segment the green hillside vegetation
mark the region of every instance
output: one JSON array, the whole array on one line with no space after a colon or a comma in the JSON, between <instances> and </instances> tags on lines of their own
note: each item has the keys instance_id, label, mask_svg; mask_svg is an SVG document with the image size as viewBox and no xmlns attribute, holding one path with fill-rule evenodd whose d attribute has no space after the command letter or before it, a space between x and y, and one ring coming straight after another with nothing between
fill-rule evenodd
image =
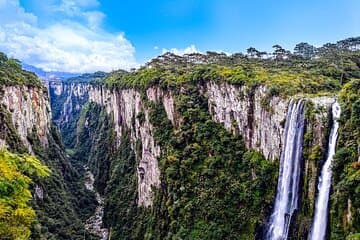
<instances>
[{"instance_id":1,"label":"green hillside vegetation","mask_svg":"<svg viewBox=\"0 0 360 240\"><path fill-rule=\"evenodd\" d=\"M0 188L1 199L4 195L5 200L1 204L0 212L5 215L1 216L0 239L58 239L60 240L77 239L98 239L84 229L84 222L94 212L96 205L95 193L85 190L82 170L82 166L72 165L70 161L70 157L66 154L61 138L53 125L49 130L48 138L49 144L47 147L42 146L35 128L28 132L27 139L31 145L34 154L47 168L51 170L51 174L47 178L42 178L36 175L29 164L34 164L34 157L23 157L30 162L25 164L23 169L20 164L18 170L26 177L19 179L21 185L14 185L14 187L21 187L23 192L16 195L11 193L12 186L8 184L9 188ZM12 112L7 110L4 106L0 105L0 139L4 139L8 147L9 154L5 153L2 157L6 158L19 160L16 154L27 154L28 150L18 134L11 117ZM44 89L40 81L34 74L22 70L18 60L10 60L3 54L1 54L2 59L7 61L1 63L0 71L7 74L7 78L3 78L3 74L0 80L1 86L7 85L37 87ZM43 198L32 198L30 191L34 193L34 187L36 183L43 191ZM5 208L8 204L16 210L17 205L17 201L21 201L19 205L21 211L15 212L15 216ZM11 180L11 184L17 184L17 179ZM4 163L1 155L0 164ZM29 174L27 174L27 167L29 167ZM4 176L0 171L0 178ZM0 99L3 93L0 90ZM31 75L28 79L27 74ZM12 225L14 229L10 229Z\"/></svg>"},{"instance_id":2,"label":"green hillside vegetation","mask_svg":"<svg viewBox=\"0 0 360 240\"><path fill-rule=\"evenodd\" d=\"M63 81L63 82L68 83L86 83L92 81L98 81L101 79L106 77L107 75L107 73L100 71L96 71L98 72L90 73L86 73L79 76L73 77L71 77Z\"/></svg>"},{"instance_id":3,"label":"green hillside vegetation","mask_svg":"<svg viewBox=\"0 0 360 240\"><path fill-rule=\"evenodd\" d=\"M349 237L346 239L359 239L360 227L360 177L359 147L360 145L360 79L357 79L345 84L340 94L340 101L342 109L342 113L340 121L339 138L337 144L337 152L335 156L333 167L333 178L334 192L331 198L330 220L331 224L331 235L333 239L344 239L344 235ZM349 207L352 213L348 223L347 219L346 221Z\"/></svg>"},{"instance_id":4,"label":"green hillside vegetation","mask_svg":"<svg viewBox=\"0 0 360 240\"><path fill-rule=\"evenodd\" d=\"M34 73L23 70L20 63L17 59L8 58L4 53L0 52L0 85L25 85L29 86L40 87L42 86L41 82L38 78Z\"/></svg>"},{"instance_id":5,"label":"green hillside vegetation","mask_svg":"<svg viewBox=\"0 0 360 240\"><path fill-rule=\"evenodd\" d=\"M104 79L96 82L104 83L110 88L133 88L144 89L156 85L169 89L178 88L183 84L204 81L226 82L238 85L254 86L262 84L269 86L269 94L286 96L300 93L313 94L320 94L333 93L339 91L342 85L354 78L360 78L360 50L353 50L350 46L357 43L358 39L340 41L336 44L326 44L308 56L299 51L299 47L295 47L294 53L287 51L276 45L271 58L265 59L250 52L246 56L239 53L228 56L220 53L208 52L204 54L190 54L182 56L167 53L154 59L138 70L130 72L118 71L111 73ZM349 41L348 45L342 42ZM300 48L304 52L304 47Z\"/></svg>"},{"instance_id":6,"label":"green hillside vegetation","mask_svg":"<svg viewBox=\"0 0 360 240\"><path fill-rule=\"evenodd\" d=\"M52 172L47 167L41 164L39 160L32 156L25 154L26 155L13 154L2 148L0 151L0 233L1 239L28 239L30 235L30 229L31 225L35 220L35 210L30 206L29 202L32 198L32 195L30 191L30 186L33 182L33 178L50 176L48 175Z\"/></svg>"}]
</instances>

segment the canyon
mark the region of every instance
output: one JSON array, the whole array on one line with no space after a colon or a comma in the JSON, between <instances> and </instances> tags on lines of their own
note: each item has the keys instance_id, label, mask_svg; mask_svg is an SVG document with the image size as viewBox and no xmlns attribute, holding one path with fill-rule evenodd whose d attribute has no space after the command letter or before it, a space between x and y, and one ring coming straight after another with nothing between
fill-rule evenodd
<instances>
[{"instance_id":1,"label":"canyon","mask_svg":"<svg viewBox=\"0 0 360 240\"><path fill-rule=\"evenodd\" d=\"M224 80L222 74L238 68L198 66L185 67L186 71L171 68L159 72L150 65L131 73L115 72L106 75L86 74L86 80L78 79L40 83L4 84L0 90L0 146L18 154L30 154L36 156L41 163L49 167L51 174L44 178L34 178L31 190L33 197L30 204L36 213L36 220L31 227L31 237L37 239L143 239L340 239L344 236L357 237L358 206L357 191L359 143L357 137L359 80L350 80L337 91L312 92L301 82L304 91L294 91L292 83L259 82L243 78ZM318 88L334 87L319 76Z\"/></svg>"}]
</instances>

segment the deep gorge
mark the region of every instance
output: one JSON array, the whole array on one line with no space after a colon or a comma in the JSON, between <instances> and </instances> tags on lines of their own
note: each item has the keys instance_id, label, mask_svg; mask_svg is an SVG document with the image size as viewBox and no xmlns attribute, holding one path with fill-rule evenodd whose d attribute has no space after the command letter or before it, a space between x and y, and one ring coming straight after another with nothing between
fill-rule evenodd
<instances>
[{"instance_id":1,"label":"deep gorge","mask_svg":"<svg viewBox=\"0 0 360 240\"><path fill-rule=\"evenodd\" d=\"M296 73L261 73L274 80L261 80L257 69L252 69L254 64L269 64L241 59L239 65L191 65L178 65L146 67L131 73L117 72L88 75L86 80L77 79L47 82L45 87L31 74L31 80L23 84L8 82L1 85L0 146L18 154L31 153L51 170L50 176L42 178L33 176L31 205L36 212L36 222L31 225L31 238L39 239L100 239L97 235L86 230L85 224L98 208L97 192L103 201L103 228L109 229L109 239L277 239L268 234L274 214L280 183L291 183L288 177L281 180L286 159L294 166L296 182L283 195L290 194L291 212L282 212L279 221L287 220L285 234L289 239L307 239L313 222L320 174L326 159L333 120L332 106L337 100L341 107L336 153L333 160L328 223L326 234L327 239L357 239L360 225L359 200L359 171L360 81L351 70L347 82L339 84L323 75L308 75L299 82ZM293 106L301 108L298 122L301 128L293 122L294 130L289 131ZM94 175L94 192L85 187L88 170ZM297 149L295 162L290 149L286 158L287 142L293 143L292 149ZM289 132L296 131L298 140L288 138ZM276 82L278 77L285 82ZM249 65L242 66L242 61Z\"/></svg>"}]
</instances>

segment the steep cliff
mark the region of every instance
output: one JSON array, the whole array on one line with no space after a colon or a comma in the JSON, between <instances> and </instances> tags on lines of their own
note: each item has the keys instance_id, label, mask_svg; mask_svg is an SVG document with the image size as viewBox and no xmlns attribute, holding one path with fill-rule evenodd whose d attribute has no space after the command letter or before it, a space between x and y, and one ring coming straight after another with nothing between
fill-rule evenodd
<instances>
[{"instance_id":1,"label":"steep cliff","mask_svg":"<svg viewBox=\"0 0 360 240\"><path fill-rule=\"evenodd\" d=\"M16 132L20 138L22 143L25 145L29 152L33 153L32 147L29 141L30 135L34 133L43 147L48 147L48 136L50 132L51 120L50 108L48 99L46 97L46 92L42 88L23 86L19 85L17 86L5 86L1 87L0 103L4 111L8 112L11 119L11 123L15 128ZM7 135L6 129L3 136L1 136L2 140L2 146L6 145L12 147L16 147L12 141L11 143L11 136Z\"/></svg>"},{"instance_id":2,"label":"steep cliff","mask_svg":"<svg viewBox=\"0 0 360 240\"><path fill-rule=\"evenodd\" d=\"M336 96L344 81L357 74L356 69L351 69L339 79L337 70L323 62L328 68L320 67L317 60L260 61L234 56L228 57L221 55L216 64L198 63L166 53L142 68L133 72L116 71L89 88L89 102L84 107L79 119L77 129L77 142L74 156L83 164L88 164L95 177L95 185L105 199L104 222L112 237L122 239L227 239L235 238L248 239L261 238L264 226L269 218L275 195L279 160L284 147L284 130L288 106L291 99L303 99L305 106L305 124L302 157L299 162L301 171L300 177L299 204L294 210L290 230L291 237L295 239L306 239L312 220L320 170L325 156L331 118L329 111L335 97L318 97L320 96ZM353 230L354 207L358 202L340 189L337 196L348 208L339 210L350 227L343 231Z\"/></svg>"},{"instance_id":3,"label":"steep cliff","mask_svg":"<svg viewBox=\"0 0 360 240\"><path fill-rule=\"evenodd\" d=\"M189 120L189 111L193 111L200 106L196 101L205 101L204 111L213 121L221 124L235 136L239 135L243 136L245 147L262 153L266 159L276 162L279 158L282 150L284 125L287 108L290 98L270 95L267 86L246 87L210 81L190 88L198 89L193 92L184 87L180 91L163 89L158 86L149 87L145 90L137 89L110 89L100 85L91 86L89 92L89 102L102 107L95 112L94 106L87 110L88 114L79 122L79 128L88 129L87 136L94 137L98 134L96 145L99 150L108 148L107 146L101 147L100 139L108 139L103 135L107 128L100 129L105 126L112 126L114 139L105 141L105 145L111 143L116 147L108 150L114 157L98 154L96 159L86 159L90 162L99 162L93 168L109 169L98 173L98 182L101 178L103 193L111 199L115 197L112 193L117 192L114 177L115 172L114 165L118 160L116 151L123 152L126 145L123 141L127 140L134 157L128 164L135 168L136 182L136 202L139 207L159 207L159 197L171 193L163 187L170 185L172 180L165 177L174 166L161 163L161 159L178 158L169 153L174 152L173 146L163 142L171 132L185 134L184 130L189 122L195 124L198 120ZM294 236L305 236L310 225L314 200L316 192L316 182L322 158L326 149L327 125L329 118L328 112L334 99L330 97L321 97L309 98L305 97L307 110L304 149L304 168L302 178L304 183L301 195L304 207L299 210L298 222L294 227ZM249 180L258 178L262 173L253 167L249 169L252 176ZM114 220L116 213L106 212L112 209L109 201L104 215L109 219L109 213ZM99 131L91 133L90 129L97 119L101 119L95 128ZM266 214L261 217L264 222L271 206L267 206ZM107 220L108 227L116 227L113 221ZM111 119L104 121L101 110ZM141 211L135 210L137 215L148 216ZM275 192L276 184L273 185L269 192ZM126 175L117 175L124 180ZM171 144L176 144L174 140L170 140ZM273 171L272 180L276 176ZM132 190L127 189L122 191L127 192ZM108 180L103 179L106 174ZM266 204L271 202L271 197Z\"/></svg>"},{"instance_id":4,"label":"steep cliff","mask_svg":"<svg viewBox=\"0 0 360 240\"><path fill-rule=\"evenodd\" d=\"M76 143L76 124L79 118L81 110L84 105L88 100L89 83L65 81L50 81L48 86L51 102L52 115L52 119L54 123L59 129L62 135L64 143L68 147L74 147Z\"/></svg>"},{"instance_id":5,"label":"steep cliff","mask_svg":"<svg viewBox=\"0 0 360 240\"><path fill-rule=\"evenodd\" d=\"M84 205L84 198L88 198L87 203L91 202L91 196L83 190L80 175L75 168L71 165L70 160L65 152L57 132L51 122L51 114L50 105L46 88L41 85L40 80L35 78L29 82L6 84L0 86L0 148L6 147L10 151L16 153L30 153L35 156L45 165L51 170L50 175L45 178L40 178L33 176L32 195L31 205L35 211L36 215L36 221L32 224L31 237L35 239L77 239L82 238L84 234L90 236L85 230L81 218L87 214L80 208L87 209ZM16 70L21 74L22 70ZM14 78L19 76L13 75Z\"/></svg>"},{"instance_id":6,"label":"steep cliff","mask_svg":"<svg viewBox=\"0 0 360 240\"><path fill-rule=\"evenodd\" d=\"M96 72L91 74L83 74L79 76L69 78L65 80L54 80L47 83L50 98L52 114L52 119L54 123L58 128L62 136L65 146L72 149L76 143L76 125L79 119L81 110L89 98L88 92L90 87L90 82L98 80L107 76L107 74L103 72Z\"/></svg>"},{"instance_id":7,"label":"steep cliff","mask_svg":"<svg viewBox=\"0 0 360 240\"><path fill-rule=\"evenodd\" d=\"M214 120L224 124L225 128L234 132L237 132L243 136L247 147L253 149L260 151L266 158L272 160L279 159L282 147L284 124L288 102L288 99L281 98L277 96L268 96L267 86L253 87L241 86L239 87L226 83L217 84L213 82L209 82L206 86L206 91L209 101L209 108Z\"/></svg>"},{"instance_id":8,"label":"steep cliff","mask_svg":"<svg viewBox=\"0 0 360 240\"><path fill-rule=\"evenodd\" d=\"M105 107L107 113L112 116L118 145L119 146L124 127L130 132L131 146L136 155L138 163L138 206L149 206L152 204L151 197L151 192L152 186L159 187L160 183L160 176L158 164L158 159L160 155L160 147L155 143L153 135L153 127L149 120L149 112L141 98L139 91L129 89L112 92L102 87L91 87L89 94L90 101ZM136 152L136 145L139 140L142 148ZM151 94L152 90L147 91Z\"/></svg>"},{"instance_id":9,"label":"steep cliff","mask_svg":"<svg viewBox=\"0 0 360 240\"><path fill-rule=\"evenodd\" d=\"M339 95L342 112L340 120L339 136L337 146L337 151L333 163L333 176L332 180L333 192L331 196L330 213L330 236L334 239L342 239L344 235L349 237L346 239L358 239L360 236L360 200L359 196L360 190L360 163L359 159L360 155L360 79L354 79L345 85Z\"/></svg>"}]
</instances>

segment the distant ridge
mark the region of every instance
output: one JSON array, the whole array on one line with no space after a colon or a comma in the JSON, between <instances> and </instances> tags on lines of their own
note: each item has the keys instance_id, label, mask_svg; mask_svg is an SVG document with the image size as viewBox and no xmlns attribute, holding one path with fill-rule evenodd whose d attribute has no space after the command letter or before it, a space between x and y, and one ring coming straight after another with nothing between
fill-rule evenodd
<instances>
[{"instance_id":1,"label":"distant ridge","mask_svg":"<svg viewBox=\"0 0 360 240\"><path fill-rule=\"evenodd\" d=\"M74 73L55 71L44 71L43 69L24 63L22 63L22 66L25 70L33 72L42 80L64 80L69 78L74 77L81 75L81 73Z\"/></svg>"}]
</instances>

